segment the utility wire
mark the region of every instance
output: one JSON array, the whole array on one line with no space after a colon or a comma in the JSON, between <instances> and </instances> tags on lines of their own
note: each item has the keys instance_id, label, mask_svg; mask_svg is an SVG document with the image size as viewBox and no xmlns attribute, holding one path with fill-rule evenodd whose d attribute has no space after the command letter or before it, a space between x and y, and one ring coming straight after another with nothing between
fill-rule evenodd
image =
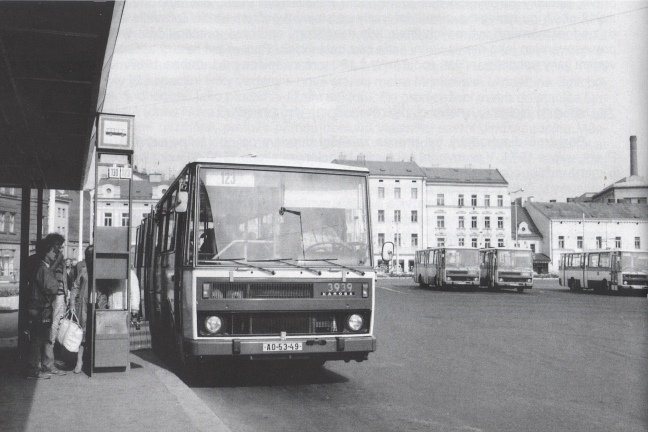
<instances>
[{"instance_id":1,"label":"utility wire","mask_svg":"<svg viewBox=\"0 0 648 432\"><path fill-rule=\"evenodd\" d=\"M336 71L308 77L293 79L257 86L222 92L205 94L198 96L162 101L118 107L117 110L134 107L149 106L211 98L255 91L286 85L323 79L335 76L412 61L424 58L452 53L507 41L540 34L588 23L612 18L637 12L648 9L648 5L643 7L588 19L519 34L481 42L460 47L450 48L420 55L397 59L390 61Z\"/></svg>"}]
</instances>

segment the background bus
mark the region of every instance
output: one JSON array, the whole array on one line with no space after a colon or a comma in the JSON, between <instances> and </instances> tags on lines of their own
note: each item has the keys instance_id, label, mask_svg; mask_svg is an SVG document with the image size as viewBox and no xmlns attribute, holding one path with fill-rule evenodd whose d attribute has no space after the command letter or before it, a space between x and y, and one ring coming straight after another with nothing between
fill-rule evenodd
<instances>
[{"instance_id":1,"label":"background bus","mask_svg":"<svg viewBox=\"0 0 648 432\"><path fill-rule=\"evenodd\" d=\"M531 289L533 285L533 251L516 248L491 248L481 250L481 273L480 277L481 285L493 289L511 289L515 288L520 294L525 289Z\"/></svg>"},{"instance_id":2,"label":"background bus","mask_svg":"<svg viewBox=\"0 0 648 432\"><path fill-rule=\"evenodd\" d=\"M648 251L606 250L595 250L591 251L561 253L559 283L568 286L571 291L580 291L584 289L590 289L599 293L607 293L623 291L648 291Z\"/></svg>"},{"instance_id":3,"label":"background bus","mask_svg":"<svg viewBox=\"0 0 648 432\"><path fill-rule=\"evenodd\" d=\"M138 273L145 292L145 305L150 325L153 348L160 353L169 353L180 371L191 371L198 360L208 358L233 359L299 359L322 363L327 360L365 360L377 345L373 334L375 297L368 206L367 169L330 164L275 162L244 158L202 161L188 164L139 228L137 250Z\"/></svg>"},{"instance_id":4,"label":"background bus","mask_svg":"<svg viewBox=\"0 0 648 432\"><path fill-rule=\"evenodd\" d=\"M443 247L441 248L431 248L417 251L415 255L414 273L413 276L414 280L421 285L431 286L442 288L456 286L479 287L479 250L474 248L450 247Z\"/></svg>"}]
</instances>

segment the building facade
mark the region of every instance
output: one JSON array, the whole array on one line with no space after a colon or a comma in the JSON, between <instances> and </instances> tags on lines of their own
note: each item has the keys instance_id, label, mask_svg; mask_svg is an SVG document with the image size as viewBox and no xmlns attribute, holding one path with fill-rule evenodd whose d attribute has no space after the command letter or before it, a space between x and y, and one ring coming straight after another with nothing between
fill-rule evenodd
<instances>
[{"instance_id":1,"label":"building facade","mask_svg":"<svg viewBox=\"0 0 648 432\"><path fill-rule=\"evenodd\" d=\"M642 204L616 204L572 202L562 203L542 203L526 202L524 207L543 237L540 252L548 256L550 260L549 271L557 272L561 253L566 252L593 249L617 249L648 250L648 205Z\"/></svg>"},{"instance_id":2,"label":"building facade","mask_svg":"<svg viewBox=\"0 0 648 432\"><path fill-rule=\"evenodd\" d=\"M426 175L426 216L425 225L427 229L424 245L428 247L453 246L480 247L511 247L511 203L507 182L497 169L464 169L442 168L423 168Z\"/></svg>"}]
</instances>

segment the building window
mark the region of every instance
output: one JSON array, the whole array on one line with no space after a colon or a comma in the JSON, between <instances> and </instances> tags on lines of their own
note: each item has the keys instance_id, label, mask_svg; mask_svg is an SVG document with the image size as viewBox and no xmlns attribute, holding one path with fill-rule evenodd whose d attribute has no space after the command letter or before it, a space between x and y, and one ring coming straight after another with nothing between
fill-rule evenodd
<instances>
[{"instance_id":1,"label":"building window","mask_svg":"<svg viewBox=\"0 0 648 432\"><path fill-rule=\"evenodd\" d=\"M437 206L444 206L444 194L437 194Z\"/></svg>"},{"instance_id":2,"label":"building window","mask_svg":"<svg viewBox=\"0 0 648 432\"><path fill-rule=\"evenodd\" d=\"M400 199L401 197L401 191L400 187L395 187L394 190L394 199Z\"/></svg>"},{"instance_id":3,"label":"building window","mask_svg":"<svg viewBox=\"0 0 648 432\"><path fill-rule=\"evenodd\" d=\"M497 222L497 228L499 229L503 229L504 227L504 218L500 216L499 215Z\"/></svg>"},{"instance_id":4,"label":"building window","mask_svg":"<svg viewBox=\"0 0 648 432\"><path fill-rule=\"evenodd\" d=\"M111 226L112 226L112 213L108 212L104 214L104 226L108 227Z\"/></svg>"},{"instance_id":5,"label":"building window","mask_svg":"<svg viewBox=\"0 0 648 432\"><path fill-rule=\"evenodd\" d=\"M384 210L378 210L378 216L377 218L378 222L383 222L386 220L384 219L385 213L384 215Z\"/></svg>"},{"instance_id":6,"label":"building window","mask_svg":"<svg viewBox=\"0 0 648 432\"><path fill-rule=\"evenodd\" d=\"M564 236L558 236L558 248L560 249L564 249L565 245L565 243Z\"/></svg>"},{"instance_id":7,"label":"building window","mask_svg":"<svg viewBox=\"0 0 648 432\"><path fill-rule=\"evenodd\" d=\"M535 246L536 246L535 244L532 244L531 243L530 248L533 254L534 252L535 254L535 249L536 251ZM503 244L503 241L502 242Z\"/></svg>"},{"instance_id":8,"label":"building window","mask_svg":"<svg viewBox=\"0 0 648 432\"><path fill-rule=\"evenodd\" d=\"M484 206L486 207L490 207L490 195L485 195L484 200Z\"/></svg>"},{"instance_id":9,"label":"building window","mask_svg":"<svg viewBox=\"0 0 648 432\"><path fill-rule=\"evenodd\" d=\"M638 204L647 204L648 202L648 198L646 197L640 197L642 198L638 198L637 201Z\"/></svg>"},{"instance_id":10,"label":"building window","mask_svg":"<svg viewBox=\"0 0 648 432\"><path fill-rule=\"evenodd\" d=\"M14 213L10 213L9 216L9 233L15 233L15 215Z\"/></svg>"},{"instance_id":11,"label":"building window","mask_svg":"<svg viewBox=\"0 0 648 432\"><path fill-rule=\"evenodd\" d=\"M486 238L485 241L484 245L486 245L483 247L487 248L491 247L491 240L490 238Z\"/></svg>"},{"instance_id":12,"label":"building window","mask_svg":"<svg viewBox=\"0 0 648 432\"><path fill-rule=\"evenodd\" d=\"M5 230L5 213L0 213L0 232L4 232Z\"/></svg>"},{"instance_id":13,"label":"building window","mask_svg":"<svg viewBox=\"0 0 648 432\"><path fill-rule=\"evenodd\" d=\"M459 237L458 240L458 246L464 246L465 241L463 237Z\"/></svg>"},{"instance_id":14,"label":"building window","mask_svg":"<svg viewBox=\"0 0 648 432\"><path fill-rule=\"evenodd\" d=\"M602 247L602 237L598 236L596 238L596 247L597 249L601 249Z\"/></svg>"},{"instance_id":15,"label":"building window","mask_svg":"<svg viewBox=\"0 0 648 432\"><path fill-rule=\"evenodd\" d=\"M401 211L399 210L394 210L394 222L401 222Z\"/></svg>"},{"instance_id":16,"label":"building window","mask_svg":"<svg viewBox=\"0 0 648 432\"><path fill-rule=\"evenodd\" d=\"M504 240L503 238L499 238L498 241L498 247L504 247Z\"/></svg>"},{"instance_id":17,"label":"building window","mask_svg":"<svg viewBox=\"0 0 648 432\"><path fill-rule=\"evenodd\" d=\"M417 199L418 197L418 189L416 188L411 188L411 199Z\"/></svg>"},{"instance_id":18,"label":"building window","mask_svg":"<svg viewBox=\"0 0 648 432\"><path fill-rule=\"evenodd\" d=\"M395 235L394 233L394 241L395 245L399 246L400 248L401 244L401 235L400 233L396 233Z\"/></svg>"},{"instance_id":19,"label":"building window","mask_svg":"<svg viewBox=\"0 0 648 432\"><path fill-rule=\"evenodd\" d=\"M464 220L464 216L459 216L458 219L458 228L462 229L465 228Z\"/></svg>"},{"instance_id":20,"label":"building window","mask_svg":"<svg viewBox=\"0 0 648 432\"><path fill-rule=\"evenodd\" d=\"M634 240L635 249L639 249L641 248L640 241L640 237L635 237Z\"/></svg>"},{"instance_id":21,"label":"building window","mask_svg":"<svg viewBox=\"0 0 648 432\"><path fill-rule=\"evenodd\" d=\"M477 216L472 216L471 219L471 228L477 228Z\"/></svg>"},{"instance_id":22,"label":"building window","mask_svg":"<svg viewBox=\"0 0 648 432\"><path fill-rule=\"evenodd\" d=\"M413 247L417 247L418 245L418 234L411 234L411 246Z\"/></svg>"},{"instance_id":23,"label":"building window","mask_svg":"<svg viewBox=\"0 0 648 432\"><path fill-rule=\"evenodd\" d=\"M498 195L497 198L498 207L503 207L503 195Z\"/></svg>"},{"instance_id":24,"label":"building window","mask_svg":"<svg viewBox=\"0 0 648 432\"><path fill-rule=\"evenodd\" d=\"M473 194L472 196L471 194L471 205L472 207L476 207L477 205L477 195Z\"/></svg>"},{"instance_id":25,"label":"building window","mask_svg":"<svg viewBox=\"0 0 648 432\"><path fill-rule=\"evenodd\" d=\"M12 188L9 188L9 195L15 196L16 194L16 190L13 186Z\"/></svg>"},{"instance_id":26,"label":"building window","mask_svg":"<svg viewBox=\"0 0 648 432\"><path fill-rule=\"evenodd\" d=\"M445 245L445 238L443 237L438 237L437 240L437 246L440 247L444 247Z\"/></svg>"},{"instance_id":27,"label":"building window","mask_svg":"<svg viewBox=\"0 0 648 432\"><path fill-rule=\"evenodd\" d=\"M582 249L583 247L583 237L581 236L577 236L577 248Z\"/></svg>"},{"instance_id":28,"label":"building window","mask_svg":"<svg viewBox=\"0 0 648 432\"><path fill-rule=\"evenodd\" d=\"M412 222L416 223L418 220L418 214L417 210L412 210L411 213L411 222Z\"/></svg>"},{"instance_id":29,"label":"building window","mask_svg":"<svg viewBox=\"0 0 648 432\"><path fill-rule=\"evenodd\" d=\"M445 216L437 216L437 228L445 228L444 217Z\"/></svg>"},{"instance_id":30,"label":"building window","mask_svg":"<svg viewBox=\"0 0 648 432\"><path fill-rule=\"evenodd\" d=\"M383 187L378 187L378 198L384 199L385 197L385 188Z\"/></svg>"},{"instance_id":31,"label":"building window","mask_svg":"<svg viewBox=\"0 0 648 432\"><path fill-rule=\"evenodd\" d=\"M4 194L6 193L5 191L5 187L0 187L0 194Z\"/></svg>"},{"instance_id":32,"label":"building window","mask_svg":"<svg viewBox=\"0 0 648 432\"><path fill-rule=\"evenodd\" d=\"M378 233L378 245L379 249L380 247L381 249L385 242L385 234L383 233Z\"/></svg>"},{"instance_id":33,"label":"building window","mask_svg":"<svg viewBox=\"0 0 648 432\"><path fill-rule=\"evenodd\" d=\"M464 205L464 196L463 194L459 194L458 199L458 205L459 207L463 207Z\"/></svg>"},{"instance_id":34,"label":"building window","mask_svg":"<svg viewBox=\"0 0 648 432\"><path fill-rule=\"evenodd\" d=\"M471 247L476 248L478 245L478 239L476 238L471 238Z\"/></svg>"},{"instance_id":35,"label":"building window","mask_svg":"<svg viewBox=\"0 0 648 432\"><path fill-rule=\"evenodd\" d=\"M615 248L621 248L622 246L621 237L615 237Z\"/></svg>"},{"instance_id":36,"label":"building window","mask_svg":"<svg viewBox=\"0 0 648 432\"><path fill-rule=\"evenodd\" d=\"M490 229L490 218L489 216L485 216L484 219L484 228L486 229Z\"/></svg>"},{"instance_id":37,"label":"building window","mask_svg":"<svg viewBox=\"0 0 648 432\"><path fill-rule=\"evenodd\" d=\"M128 227L129 225L129 214L127 213L122 213L121 220L121 226L124 227Z\"/></svg>"}]
</instances>

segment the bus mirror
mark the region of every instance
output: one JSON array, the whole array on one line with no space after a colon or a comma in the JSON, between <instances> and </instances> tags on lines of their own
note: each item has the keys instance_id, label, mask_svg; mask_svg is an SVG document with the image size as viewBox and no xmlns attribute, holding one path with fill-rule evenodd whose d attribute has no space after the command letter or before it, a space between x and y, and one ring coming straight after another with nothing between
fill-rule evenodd
<instances>
[{"instance_id":1,"label":"bus mirror","mask_svg":"<svg viewBox=\"0 0 648 432\"><path fill-rule=\"evenodd\" d=\"M394 243L390 242L387 242L383 244L381 255L383 261L391 261L392 257L394 253Z\"/></svg>"},{"instance_id":2,"label":"bus mirror","mask_svg":"<svg viewBox=\"0 0 648 432\"><path fill-rule=\"evenodd\" d=\"M185 213L187 210L188 196L188 192L184 191L179 191L177 197L177 203L175 207L175 212L178 213Z\"/></svg>"}]
</instances>

